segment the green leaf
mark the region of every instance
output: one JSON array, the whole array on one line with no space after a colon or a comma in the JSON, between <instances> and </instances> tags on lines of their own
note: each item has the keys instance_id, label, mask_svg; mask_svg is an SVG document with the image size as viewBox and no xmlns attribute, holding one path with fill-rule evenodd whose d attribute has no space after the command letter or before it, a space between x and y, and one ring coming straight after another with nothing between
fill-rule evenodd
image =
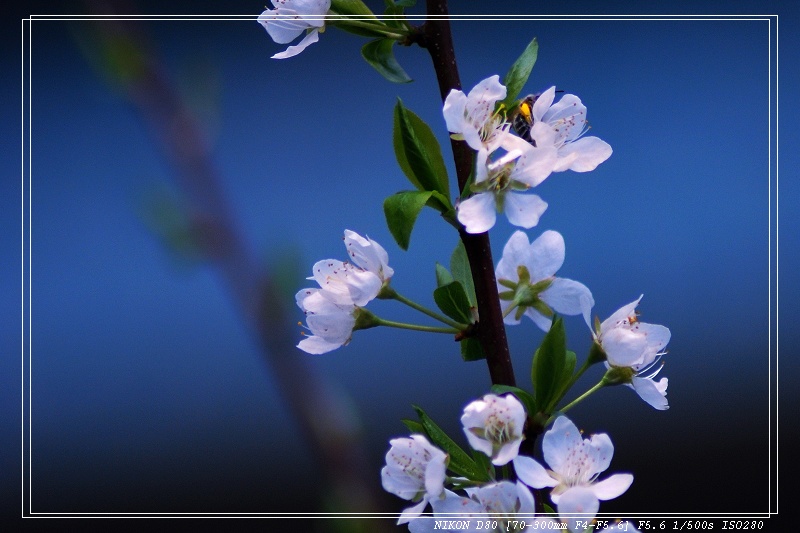
<instances>
[{"instance_id":1,"label":"green leaf","mask_svg":"<svg viewBox=\"0 0 800 533\"><path fill-rule=\"evenodd\" d=\"M489 481L488 473L482 471L471 457L460 447L419 407L413 406L431 442L447 453L450 457L448 468L457 474L476 481Z\"/></svg>"},{"instance_id":2,"label":"green leaf","mask_svg":"<svg viewBox=\"0 0 800 533\"><path fill-rule=\"evenodd\" d=\"M549 414L553 410L566 393L568 391L567 386L573 375L577 362L576 353L572 351L567 350L565 356L565 365L558 380L557 390L559 391L552 399L550 405L544 407Z\"/></svg>"},{"instance_id":3,"label":"green leaf","mask_svg":"<svg viewBox=\"0 0 800 533\"><path fill-rule=\"evenodd\" d=\"M395 59L393 52L394 39L377 39L364 45L361 50L362 55L367 62L389 81L396 83L407 83L413 81Z\"/></svg>"},{"instance_id":4,"label":"green leaf","mask_svg":"<svg viewBox=\"0 0 800 533\"><path fill-rule=\"evenodd\" d=\"M453 282L454 278L446 268L437 262L436 265L436 273L437 287L441 287L448 284Z\"/></svg>"},{"instance_id":5,"label":"green leaf","mask_svg":"<svg viewBox=\"0 0 800 533\"><path fill-rule=\"evenodd\" d=\"M482 360L486 358L486 356L479 341L473 337L466 337L460 341L461 353L462 359L467 362L472 361Z\"/></svg>"},{"instance_id":6,"label":"green leaf","mask_svg":"<svg viewBox=\"0 0 800 533\"><path fill-rule=\"evenodd\" d=\"M526 391L517 387L504 385L494 385L490 388L492 392L499 395L501 394L510 393L514 395L524 406L528 416L532 416L538 413L536 401L533 395Z\"/></svg>"},{"instance_id":7,"label":"green leaf","mask_svg":"<svg viewBox=\"0 0 800 533\"><path fill-rule=\"evenodd\" d=\"M413 434L418 434L427 435L423 425L419 422L414 420L408 419L402 419L401 421L409 430Z\"/></svg>"},{"instance_id":8,"label":"green leaf","mask_svg":"<svg viewBox=\"0 0 800 533\"><path fill-rule=\"evenodd\" d=\"M355 15L364 18L376 19L374 14L362 0L331 0L331 5L330 10L339 15Z\"/></svg>"},{"instance_id":9,"label":"green leaf","mask_svg":"<svg viewBox=\"0 0 800 533\"><path fill-rule=\"evenodd\" d=\"M473 279L469 262L463 242L460 240L451 256L450 263L450 269L455 280L461 282L465 289L467 296L472 307L477 307L477 301Z\"/></svg>"},{"instance_id":10,"label":"green leaf","mask_svg":"<svg viewBox=\"0 0 800 533\"><path fill-rule=\"evenodd\" d=\"M526 84L533 67L537 59L538 51L538 40L534 38L515 62L503 79L503 83L507 89L507 96L502 102L507 108L511 107L519 95L522 89Z\"/></svg>"},{"instance_id":11,"label":"green leaf","mask_svg":"<svg viewBox=\"0 0 800 533\"><path fill-rule=\"evenodd\" d=\"M434 192L431 191L402 191L386 198L383 206L388 228L398 244L403 250L407 250L409 245L411 233L419 213L429 200Z\"/></svg>"},{"instance_id":12,"label":"green leaf","mask_svg":"<svg viewBox=\"0 0 800 533\"><path fill-rule=\"evenodd\" d=\"M463 324L470 324L472 321L472 315L470 311L470 303L462 285L457 280L434 290L433 297L435 302L441 311L451 318Z\"/></svg>"},{"instance_id":13,"label":"green leaf","mask_svg":"<svg viewBox=\"0 0 800 533\"><path fill-rule=\"evenodd\" d=\"M394 112L393 142L397 159L401 168L411 182L419 189L429 191L437 191L447 198L448 206L450 203L449 180L439 144L430 127L414 113L403 106L402 102L398 99Z\"/></svg>"},{"instance_id":14,"label":"green leaf","mask_svg":"<svg viewBox=\"0 0 800 533\"><path fill-rule=\"evenodd\" d=\"M537 405L546 408L557 399L561 386L561 376L566 364L566 336L562 318L556 317L534 356L532 366L532 379Z\"/></svg>"},{"instance_id":15,"label":"green leaf","mask_svg":"<svg viewBox=\"0 0 800 533\"><path fill-rule=\"evenodd\" d=\"M495 468L490 459L485 453L472 449L471 452L472 457L481 472L486 472L491 479L495 479Z\"/></svg>"}]
</instances>

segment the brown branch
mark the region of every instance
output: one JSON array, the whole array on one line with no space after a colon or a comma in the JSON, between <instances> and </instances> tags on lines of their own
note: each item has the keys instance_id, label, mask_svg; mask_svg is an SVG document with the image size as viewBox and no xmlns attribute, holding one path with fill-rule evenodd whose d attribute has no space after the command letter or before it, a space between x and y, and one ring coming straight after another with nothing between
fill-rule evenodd
<instances>
[{"instance_id":1,"label":"brown branch","mask_svg":"<svg viewBox=\"0 0 800 533\"><path fill-rule=\"evenodd\" d=\"M476 292L479 318L475 333L485 353L492 383L514 386L515 380L497 288L490 243L488 233L470 234L462 228L459 236L464 244L471 269ZM451 35L446 0L427 0L427 13L429 17L413 40L428 50L433 62L442 100L446 98L451 89L461 89L461 85ZM473 152L465 142L450 139L456 169L459 191L463 191L467 183L473 163Z\"/></svg>"}]
</instances>

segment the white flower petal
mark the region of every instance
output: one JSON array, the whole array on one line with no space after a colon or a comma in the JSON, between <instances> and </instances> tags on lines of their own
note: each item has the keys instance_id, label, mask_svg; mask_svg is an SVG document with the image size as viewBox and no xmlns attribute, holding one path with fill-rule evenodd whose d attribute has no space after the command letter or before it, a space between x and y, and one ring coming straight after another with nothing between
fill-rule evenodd
<instances>
[{"instance_id":1,"label":"white flower petal","mask_svg":"<svg viewBox=\"0 0 800 533\"><path fill-rule=\"evenodd\" d=\"M616 498L623 494L629 488L633 481L633 476L630 474L615 474L604 480L594 483L591 487L596 497L601 500L608 500Z\"/></svg>"},{"instance_id":2,"label":"white flower petal","mask_svg":"<svg viewBox=\"0 0 800 533\"><path fill-rule=\"evenodd\" d=\"M295 10L283 8L284 9L266 10L260 14L257 20L268 33L275 43L282 44L286 44L292 41L306 30L308 26L300 17Z\"/></svg>"},{"instance_id":3,"label":"white flower petal","mask_svg":"<svg viewBox=\"0 0 800 533\"><path fill-rule=\"evenodd\" d=\"M529 317L543 332L548 332L552 324L552 318L544 315L532 307L525 310L524 315Z\"/></svg>"},{"instance_id":4,"label":"white flower petal","mask_svg":"<svg viewBox=\"0 0 800 533\"><path fill-rule=\"evenodd\" d=\"M590 459L592 467L587 469L588 475L593 476L606 470L609 466L613 455L614 449L613 445L608 435L604 433L591 435L589 439L584 439L584 449Z\"/></svg>"},{"instance_id":5,"label":"white flower petal","mask_svg":"<svg viewBox=\"0 0 800 533\"><path fill-rule=\"evenodd\" d=\"M658 325L638 322L636 326L639 333L646 336L647 350L654 352L661 352L667 345L671 337L671 333L669 329L662 325Z\"/></svg>"},{"instance_id":6,"label":"white flower petal","mask_svg":"<svg viewBox=\"0 0 800 533\"><path fill-rule=\"evenodd\" d=\"M647 347L647 341L645 336L627 328L618 327L602 333L602 346L607 356L607 360L611 365L621 367L629 367L633 365L641 363Z\"/></svg>"},{"instance_id":7,"label":"white flower petal","mask_svg":"<svg viewBox=\"0 0 800 533\"><path fill-rule=\"evenodd\" d=\"M551 174L558 159L558 154L555 144L555 135L551 127L544 123L535 123L530 131L530 136L536 143L536 148L519 137L508 135L503 138L501 145L507 151L519 150L521 154L517 159L516 163L509 176L513 180L518 181L532 187L539 185Z\"/></svg>"},{"instance_id":8,"label":"white flower petal","mask_svg":"<svg viewBox=\"0 0 800 533\"><path fill-rule=\"evenodd\" d=\"M537 225L540 218L549 205L537 195L512 192L506 196L505 201L504 210L510 223L513 225L529 229Z\"/></svg>"},{"instance_id":9,"label":"white flower petal","mask_svg":"<svg viewBox=\"0 0 800 533\"><path fill-rule=\"evenodd\" d=\"M536 100L532 108L531 113L537 123L543 120L542 118L550 107L555 97L556 86L552 86L541 94Z\"/></svg>"},{"instance_id":10,"label":"white flower petal","mask_svg":"<svg viewBox=\"0 0 800 533\"><path fill-rule=\"evenodd\" d=\"M501 258L496 269L496 275L497 279L507 279L516 283L519 279L517 270L518 266L527 264L529 254L530 243L527 236L524 232L517 230L511 236L504 246ZM498 285L498 290L507 290L501 286Z\"/></svg>"},{"instance_id":11,"label":"white flower petal","mask_svg":"<svg viewBox=\"0 0 800 533\"><path fill-rule=\"evenodd\" d=\"M584 487L574 487L569 489L561 495L557 505L559 516L567 525L570 530L575 533L585 530L583 527L578 528L578 522L586 524L592 521L599 509L599 500L594 494L592 490Z\"/></svg>"},{"instance_id":12,"label":"white flower petal","mask_svg":"<svg viewBox=\"0 0 800 533\"><path fill-rule=\"evenodd\" d=\"M342 346L341 343L330 342L318 336L309 336L300 341L296 346L307 353L315 355L327 353Z\"/></svg>"},{"instance_id":13,"label":"white flower petal","mask_svg":"<svg viewBox=\"0 0 800 533\"><path fill-rule=\"evenodd\" d=\"M520 505L517 511L518 515L535 515L535 500L533 495L527 487L526 485L519 481L516 482L517 495Z\"/></svg>"},{"instance_id":14,"label":"white flower petal","mask_svg":"<svg viewBox=\"0 0 800 533\"><path fill-rule=\"evenodd\" d=\"M594 301L590 290L583 284L569 279L561 278L555 278L550 286L546 290L541 293L539 297L543 301L555 311L560 314L570 316L583 314L587 314L587 305L589 310L593 307Z\"/></svg>"},{"instance_id":15,"label":"white flower petal","mask_svg":"<svg viewBox=\"0 0 800 533\"><path fill-rule=\"evenodd\" d=\"M668 384L668 378L662 378L657 383L653 379L647 378L633 377L631 385L640 397L646 402L654 408L658 410L665 410L669 408L668 401L666 398L666 391Z\"/></svg>"},{"instance_id":16,"label":"white flower petal","mask_svg":"<svg viewBox=\"0 0 800 533\"><path fill-rule=\"evenodd\" d=\"M317 42L319 38L318 35L319 31L316 29L309 32L297 45L289 46L285 51L273 55L271 58L276 59L286 59L297 55L303 51L310 45Z\"/></svg>"},{"instance_id":17,"label":"white flower petal","mask_svg":"<svg viewBox=\"0 0 800 533\"><path fill-rule=\"evenodd\" d=\"M467 97L461 90L452 89L445 100L443 107L443 114L448 130L453 133L462 133L467 127L465 113Z\"/></svg>"},{"instance_id":18,"label":"white flower petal","mask_svg":"<svg viewBox=\"0 0 800 533\"><path fill-rule=\"evenodd\" d=\"M572 94L565 94L558 102L552 105L542 117L542 121L550 124L555 128L559 130L564 140L571 141L577 137L585 128L586 118L586 108L578 97Z\"/></svg>"},{"instance_id":19,"label":"white flower petal","mask_svg":"<svg viewBox=\"0 0 800 533\"><path fill-rule=\"evenodd\" d=\"M564 170L568 169L578 172L585 172L593 170L600 164L607 160L613 151L609 144L596 137L583 137L575 141L565 144L559 151L559 157L564 158L569 160L569 164L558 170Z\"/></svg>"},{"instance_id":20,"label":"white flower petal","mask_svg":"<svg viewBox=\"0 0 800 533\"><path fill-rule=\"evenodd\" d=\"M547 431L543 437L542 446L543 455L546 462L554 472L561 472L563 466L567 463L572 449L582 446L583 441L580 433L577 427L566 416L560 416L554 423L550 430Z\"/></svg>"},{"instance_id":21,"label":"white flower petal","mask_svg":"<svg viewBox=\"0 0 800 533\"><path fill-rule=\"evenodd\" d=\"M415 519L421 515L428 503L428 498L423 498L419 503L413 506L407 508L403 510L397 522L397 525L404 524L409 522Z\"/></svg>"},{"instance_id":22,"label":"white flower petal","mask_svg":"<svg viewBox=\"0 0 800 533\"><path fill-rule=\"evenodd\" d=\"M313 268L313 276L322 289L325 297L338 304L353 304L359 306L364 306L376 296L382 285L381 279L375 274L356 267L348 263L330 259L316 262Z\"/></svg>"},{"instance_id":23,"label":"white flower petal","mask_svg":"<svg viewBox=\"0 0 800 533\"><path fill-rule=\"evenodd\" d=\"M345 230L344 235L344 241L349 255L354 263L361 268L378 275L381 280L384 281L391 278L394 272L392 268L388 266L388 254L380 244L368 238L363 237L357 233L350 230Z\"/></svg>"},{"instance_id":24,"label":"white flower petal","mask_svg":"<svg viewBox=\"0 0 800 533\"><path fill-rule=\"evenodd\" d=\"M458 205L457 212L457 218L465 227L467 233L477 234L485 232L492 228L496 221L496 209L495 198L493 194L489 192L484 192L475 195L463 201Z\"/></svg>"},{"instance_id":25,"label":"white flower petal","mask_svg":"<svg viewBox=\"0 0 800 533\"><path fill-rule=\"evenodd\" d=\"M532 282L536 282L554 276L563 264L565 256L565 245L564 240L561 234L552 230L546 231L531 243L529 257L527 265L530 273Z\"/></svg>"},{"instance_id":26,"label":"white flower petal","mask_svg":"<svg viewBox=\"0 0 800 533\"><path fill-rule=\"evenodd\" d=\"M539 489L547 487L554 487L558 485L558 481L550 475L544 467L531 457L523 456L517 456L513 461L514 469L519 480L531 487Z\"/></svg>"},{"instance_id":27,"label":"white flower petal","mask_svg":"<svg viewBox=\"0 0 800 533\"><path fill-rule=\"evenodd\" d=\"M602 322L601 327L601 331L605 331L610 329L620 322L627 319L631 316L634 316L636 308L643 297L641 294L638 299L622 307L613 313L609 318Z\"/></svg>"}]
</instances>

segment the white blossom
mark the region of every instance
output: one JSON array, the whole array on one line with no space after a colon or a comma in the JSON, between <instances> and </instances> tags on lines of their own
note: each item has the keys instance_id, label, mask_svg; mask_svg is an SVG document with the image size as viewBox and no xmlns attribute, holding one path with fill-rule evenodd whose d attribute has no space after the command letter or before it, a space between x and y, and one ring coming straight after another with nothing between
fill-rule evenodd
<instances>
[{"instance_id":1,"label":"white blossom","mask_svg":"<svg viewBox=\"0 0 800 533\"><path fill-rule=\"evenodd\" d=\"M505 531L504 526L508 521L529 522L535 514L535 504L534 497L530 491L523 483L517 482L502 481L479 487L466 489L467 496L461 496L446 489L444 498L432 500L433 517L420 517L409 524L410 533L431 533L441 530L447 532L478 531ZM490 528L491 524L497 524L497 529Z\"/></svg>"},{"instance_id":2,"label":"white blossom","mask_svg":"<svg viewBox=\"0 0 800 533\"><path fill-rule=\"evenodd\" d=\"M349 255L354 264L361 268L378 276L382 283L388 281L393 275L394 271L388 264L388 254L380 244L368 237L364 237L353 231L349 230L345 230L344 235L344 241Z\"/></svg>"},{"instance_id":3,"label":"white blossom","mask_svg":"<svg viewBox=\"0 0 800 533\"><path fill-rule=\"evenodd\" d=\"M594 339L601 347L607 358L606 363L609 368L629 368L632 374L630 380L626 385L634 389L641 398L657 410L665 410L669 408L666 396L668 380L665 376L658 381L654 379L661 370L660 359L666 353L664 349L670 340L671 334L670 330L664 326L640 322L636 309L643 295L636 300L622 307L600 324L599 331L593 331Z\"/></svg>"},{"instance_id":4,"label":"white blossom","mask_svg":"<svg viewBox=\"0 0 800 533\"><path fill-rule=\"evenodd\" d=\"M391 447L386 456L386 465L381 471L382 486L385 490L402 498L417 503L402 512L397 524L406 523L415 519L421 514L429 501L435 501L443 494L447 455L432 445L424 436L416 434L408 438L398 438L390 441Z\"/></svg>"},{"instance_id":5,"label":"white blossom","mask_svg":"<svg viewBox=\"0 0 800 533\"><path fill-rule=\"evenodd\" d=\"M517 456L520 445L524 437L523 432L527 415L521 403L512 395L500 396L489 394L480 399L472 402L465 407L461 420L464 432L471 446L475 449L482 452L492 459L493 464L499 466L504 465Z\"/></svg>"},{"instance_id":6,"label":"white blossom","mask_svg":"<svg viewBox=\"0 0 800 533\"><path fill-rule=\"evenodd\" d=\"M587 439L583 439L577 427L566 417L560 416L554 423L552 428L545 433L542 443L542 451L546 462L550 469L546 469L534 459L526 456L518 456L514 461L514 468L519 480L534 488L553 487L550 495L561 517L569 517L567 522L571 530L575 531L577 519L573 516L578 513L581 521L588 522L592 520L599 509L599 500L608 500L618 497L628 489L634 478L629 474L615 474L601 481L596 481L599 475L607 469L613 455L613 446L607 434L596 434Z\"/></svg>"},{"instance_id":7,"label":"white blossom","mask_svg":"<svg viewBox=\"0 0 800 533\"><path fill-rule=\"evenodd\" d=\"M461 90L452 89L444 101L443 113L448 129L457 138L465 140L473 150L487 149L490 153L499 146L511 125L505 121L505 116L495 112L496 103L506 97L506 87L500 83L498 74L480 81L466 96Z\"/></svg>"},{"instance_id":8,"label":"white blossom","mask_svg":"<svg viewBox=\"0 0 800 533\"><path fill-rule=\"evenodd\" d=\"M318 41L318 34L324 28L325 16L330 8L331 0L270 0L275 8L264 10L258 18L258 22L264 27L274 41L279 44L288 44L304 32L308 33L298 44L290 46L283 52L275 54L271 58L282 59L292 57L300 53L308 46Z\"/></svg>"},{"instance_id":9,"label":"white blossom","mask_svg":"<svg viewBox=\"0 0 800 533\"><path fill-rule=\"evenodd\" d=\"M585 285L569 279L556 277L556 272L562 267L565 257L565 241L559 232L547 230L530 244L527 235L521 231L515 232L504 246L503 255L496 268L496 277L502 305L517 307L516 312L509 312L504 319L505 323L511 325L519 324L522 316L527 316L543 330L548 331L552 322L553 311L565 315L575 315L582 314L587 322L594 302L591 292Z\"/></svg>"},{"instance_id":10,"label":"white blossom","mask_svg":"<svg viewBox=\"0 0 800 533\"><path fill-rule=\"evenodd\" d=\"M518 137L508 134L501 140L502 148L507 151L503 156L493 162L490 158L490 150L482 148L477 152L475 171L475 182L469 187L474 194L457 205L457 217L469 233L483 233L495 225L497 212L505 213L510 223L523 228L530 228L537 225L548 204L536 194L524 194L528 189L537 185L549 176L557 157L552 143L541 142L541 147L534 147ZM547 138L552 137L552 130L543 123L532 128L534 135Z\"/></svg>"},{"instance_id":11,"label":"white blossom","mask_svg":"<svg viewBox=\"0 0 800 533\"><path fill-rule=\"evenodd\" d=\"M558 160L553 168L554 172L569 170L580 172L590 171L609 158L613 150L606 142L596 137L583 135L587 131L586 108L578 97L572 94L565 94L557 103L553 103L555 95L555 87L551 87L536 98L531 110L531 117L534 124L542 122L551 126L555 133L554 142L558 152ZM538 138L537 145L541 142Z\"/></svg>"},{"instance_id":12,"label":"white blossom","mask_svg":"<svg viewBox=\"0 0 800 533\"><path fill-rule=\"evenodd\" d=\"M310 354L323 354L338 348L348 343L351 337L355 323L355 313L358 308L352 304L338 304L323 295L323 289L310 288L300 290L296 295L296 303L305 314L307 327L313 334L301 340L297 347Z\"/></svg>"},{"instance_id":13,"label":"white blossom","mask_svg":"<svg viewBox=\"0 0 800 533\"><path fill-rule=\"evenodd\" d=\"M394 272L388 264L388 254L378 243L349 230L345 230L344 237L345 245L353 262L344 262L332 259L318 261L312 268L312 276L308 278L316 281L320 288L304 288L296 294L296 303L305 314L307 326L312 335L301 341L297 346L308 353L317 354L325 353L348 343L356 323L356 316L364 317L364 313L359 310L376 297L385 283L389 281ZM361 327L366 327L362 321Z\"/></svg>"}]
</instances>

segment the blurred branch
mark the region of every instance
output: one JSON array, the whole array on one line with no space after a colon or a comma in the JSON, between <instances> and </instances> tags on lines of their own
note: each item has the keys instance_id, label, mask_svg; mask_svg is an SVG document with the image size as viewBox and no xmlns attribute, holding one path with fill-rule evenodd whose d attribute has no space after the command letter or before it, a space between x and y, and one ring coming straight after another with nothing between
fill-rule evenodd
<instances>
[{"instance_id":1,"label":"blurred branch","mask_svg":"<svg viewBox=\"0 0 800 533\"><path fill-rule=\"evenodd\" d=\"M254 258L237 229L229 207L225 200L217 170L213 164L207 140L182 97L168 79L155 53L149 48L141 23L134 21L98 21L90 24L97 37L96 47L116 80L120 82L133 104L145 119L161 150L174 167L176 181L196 216L194 229L202 235L203 250L228 287L243 316L256 334L264 361L276 377L280 392L314 453L327 482L326 493L331 493L342 511L365 513L379 511L377 484L380 475L368 468L365 460L367 456L360 441L360 429L345 398L326 380L312 369L294 346L295 327L289 316L279 286ZM111 15L135 10L113 3L89 2L91 12ZM373 520L368 527L374 531L387 528L386 522Z\"/></svg>"}]
</instances>

